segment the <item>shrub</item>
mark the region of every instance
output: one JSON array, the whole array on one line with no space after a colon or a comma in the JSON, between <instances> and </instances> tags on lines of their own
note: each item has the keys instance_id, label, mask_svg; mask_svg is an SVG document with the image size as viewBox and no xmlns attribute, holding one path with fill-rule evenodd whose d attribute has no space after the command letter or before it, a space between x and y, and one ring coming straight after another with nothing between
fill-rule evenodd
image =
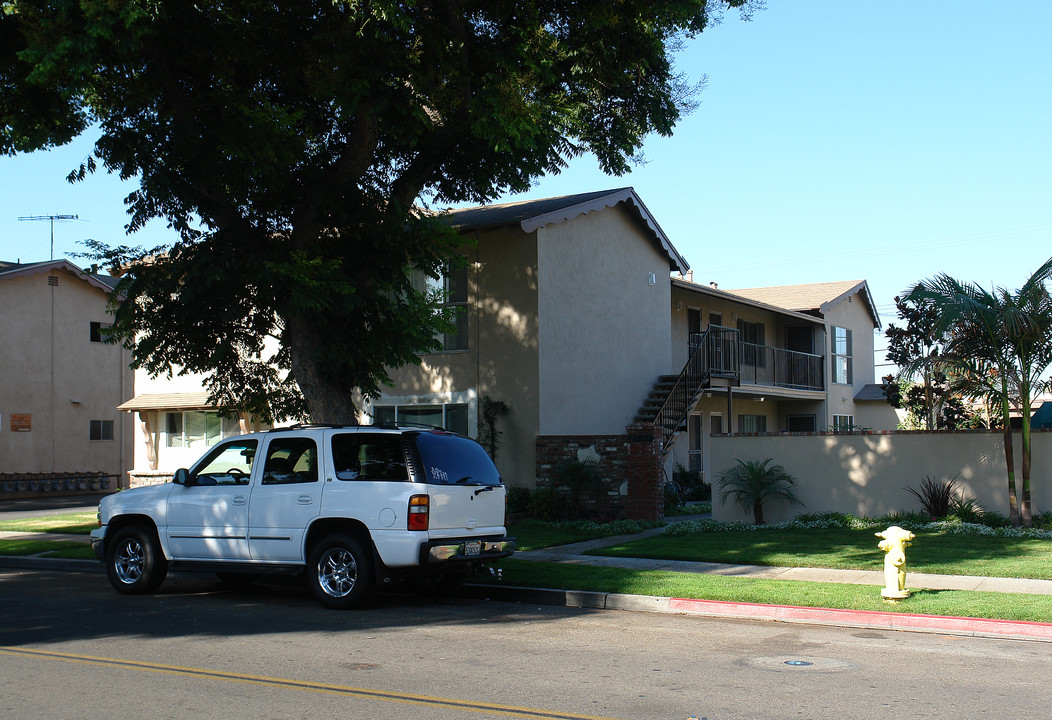
<instances>
[{"instance_id":1,"label":"shrub","mask_svg":"<svg viewBox=\"0 0 1052 720\"><path fill-rule=\"evenodd\" d=\"M952 504L956 495L959 474L948 480L944 479L937 481L926 475L922 481L919 491L913 488L904 488L920 501L922 508L928 515L930 519L943 518L950 514Z\"/></svg>"},{"instance_id":2,"label":"shrub","mask_svg":"<svg viewBox=\"0 0 1052 720\"><path fill-rule=\"evenodd\" d=\"M507 505L509 514L513 514L526 513L531 511L532 497L532 491L528 488L521 486L507 486Z\"/></svg>"},{"instance_id":3,"label":"shrub","mask_svg":"<svg viewBox=\"0 0 1052 720\"><path fill-rule=\"evenodd\" d=\"M730 498L747 510L751 508L756 525L764 524L763 505L773 500L779 500L800 505L804 504L795 496L793 490L797 485L797 481L780 465L770 465L772 457L762 461L752 460L748 461L736 460L737 465L721 472L717 477L717 483L721 489L720 498L722 503Z\"/></svg>"}]
</instances>

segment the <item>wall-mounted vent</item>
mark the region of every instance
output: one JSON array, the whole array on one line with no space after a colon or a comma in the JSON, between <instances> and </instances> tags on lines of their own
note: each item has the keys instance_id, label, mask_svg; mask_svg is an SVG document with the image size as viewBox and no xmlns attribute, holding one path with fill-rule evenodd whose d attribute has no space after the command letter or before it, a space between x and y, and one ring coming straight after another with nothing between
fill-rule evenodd
<instances>
[{"instance_id":1,"label":"wall-mounted vent","mask_svg":"<svg viewBox=\"0 0 1052 720\"><path fill-rule=\"evenodd\" d=\"M48 285L53 287L57 287L59 279L57 276L48 275Z\"/></svg>"}]
</instances>

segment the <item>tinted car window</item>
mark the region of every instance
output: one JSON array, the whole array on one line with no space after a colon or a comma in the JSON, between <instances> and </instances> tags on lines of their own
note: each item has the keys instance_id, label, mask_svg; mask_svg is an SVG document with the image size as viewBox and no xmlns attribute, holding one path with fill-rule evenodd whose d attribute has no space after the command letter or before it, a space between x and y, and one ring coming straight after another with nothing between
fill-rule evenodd
<instances>
[{"instance_id":1,"label":"tinted car window","mask_svg":"<svg viewBox=\"0 0 1052 720\"><path fill-rule=\"evenodd\" d=\"M332 454L336 477L341 480L380 480L409 481L409 473L401 436L396 434L366 433L335 434L331 440Z\"/></svg>"},{"instance_id":2,"label":"tinted car window","mask_svg":"<svg viewBox=\"0 0 1052 720\"><path fill-rule=\"evenodd\" d=\"M427 481L432 484L501 485L501 478L499 472L481 445L471 439L447 433L414 433L412 436L420 455Z\"/></svg>"}]
</instances>

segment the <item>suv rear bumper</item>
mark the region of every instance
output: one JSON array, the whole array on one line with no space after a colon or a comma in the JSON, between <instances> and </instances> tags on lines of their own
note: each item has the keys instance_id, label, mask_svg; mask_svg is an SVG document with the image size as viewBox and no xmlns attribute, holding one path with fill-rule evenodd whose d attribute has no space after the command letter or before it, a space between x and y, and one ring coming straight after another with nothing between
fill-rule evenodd
<instances>
[{"instance_id":1,"label":"suv rear bumper","mask_svg":"<svg viewBox=\"0 0 1052 720\"><path fill-rule=\"evenodd\" d=\"M512 538L484 538L471 537L467 538L445 538L424 543L420 551L420 566L433 566L446 563L489 561L511 556L516 548L516 540ZM473 552L472 543L479 543L478 552Z\"/></svg>"}]
</instances>

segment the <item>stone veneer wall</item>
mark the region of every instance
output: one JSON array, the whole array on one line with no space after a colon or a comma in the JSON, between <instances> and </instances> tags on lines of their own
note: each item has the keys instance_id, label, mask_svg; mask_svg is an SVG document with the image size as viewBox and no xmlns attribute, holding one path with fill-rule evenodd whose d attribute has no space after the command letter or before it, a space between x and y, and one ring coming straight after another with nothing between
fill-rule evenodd
<instances>
[{"instance_id":1,"label":"stone veneer wall","mask_svg":"<svg viewBox=\"0 0 1052 720\"><path fill-rule=\"evenodd\" d=\"M663 517L664 505L664 480L659 433L653 425L628 427L625 435L538 436L536 440L536 475L539 487L548 487L553 473L563 463L574 460L595 463L601 489L582 499L586 511L597 516L612 516L619 519L657 520Z\"/></svg>"}]
</instances>

